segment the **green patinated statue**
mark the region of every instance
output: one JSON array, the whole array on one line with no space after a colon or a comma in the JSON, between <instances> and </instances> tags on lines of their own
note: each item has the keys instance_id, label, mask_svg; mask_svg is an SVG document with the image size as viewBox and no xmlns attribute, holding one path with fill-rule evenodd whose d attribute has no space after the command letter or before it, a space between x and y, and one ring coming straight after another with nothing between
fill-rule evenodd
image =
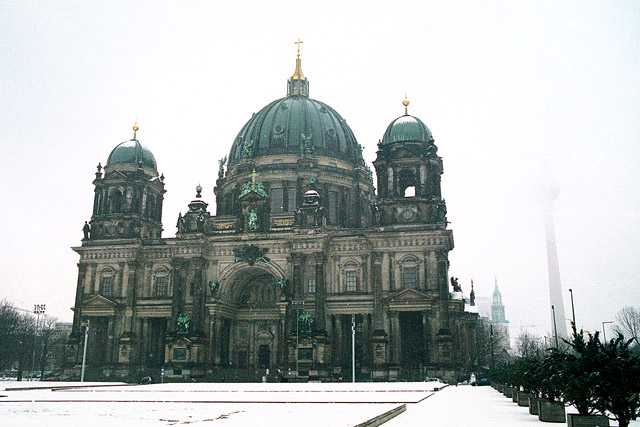
<instances>
[{"instance_id":1,"label":"green patinated statue","mask_svg":"<svg viewBox=\"0 0 640 427\"><path fill-rule=\"evenodd\" d=\"M254 209L249 209L247 212L248 216L247 218L249 231L257 231L258 229L258 216Z\"/></svg>"},{"instance_id":2,"label":"green patinated statue","mask_svg":"<svg viewBox=\"0 0 640 427\"><path fill-rule=\"evenodd\" d=\"M253 157L254 151L254 143L253 139L248 141L244 141L242 147L241 158L245 159Z\"/></svg>"},{"instance_id":3,"label":"green patinated statue","mask_svg":"<svg viewBox=\"0 0 640 427\"><path fill-rule=\"evenodd\" d=\"M217 295L218 290L220 286L220 284L219 280L211 280L209 283L209 287L211 292L211 296L214 297Z\"/></svg>"},{"instance_id":4,"label":"green patinated statue","mask_svg":"<svg viewBox=\"0 0 640 427\"><path fill-rule=\"evenodd\" d=\"M312 331L312 325L314 320L313 318L308 312L304 312L298 317L299 327L299 332L303 334L310 334Z\"/></svg>"},{"instance_id":5,"label":"green patinated statue","mask_svg":"<svg viewBox=\"0 0 640 427\"><path fill-rule=\"evenodd\" d=\"M190 317L184 313L182 313L177 317L176 332L179 334L186 334L189 332L190 324Z\"/></svg>"},{"instance_id":6,"label":"green patinated statue","mask_svg":"<svg viewBox=\"0 0 640 427\"><path fill-rule=\"evenodd\" d=\"M277 283L280 287L281 293L284 294L285 294L289 283L289 280L285 277L281 277L283 278L278 279Z\"/></svg>"}]
</instances>

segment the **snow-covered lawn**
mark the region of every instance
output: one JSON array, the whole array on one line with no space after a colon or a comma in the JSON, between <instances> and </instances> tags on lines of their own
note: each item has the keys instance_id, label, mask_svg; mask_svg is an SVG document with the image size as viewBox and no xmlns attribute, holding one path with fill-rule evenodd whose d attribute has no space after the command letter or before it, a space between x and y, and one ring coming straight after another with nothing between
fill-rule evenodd
<instances>
[{"instance_id":1,"label":"snow-covered lawn","mask_svg":"<svg viewBox=\"0 0 640 427\"><path fill-rule=\"evenodd\" d=\"M247 426L259 424L265 426L354 426L406 403L406 412L387 422L384 426L490 426L494 427L542 424L524 408L518 406L490 387L450 386L436 391L443 384L431 383L408 383L254 384L238 383L130 385L114 383L92 384L5 382L0 384L0 425L35 426L94 427L131 425L138 427L194 424L198 425ZM16 387L32 388L28 390L15 390Z\"/></svg>"}]
</instances>

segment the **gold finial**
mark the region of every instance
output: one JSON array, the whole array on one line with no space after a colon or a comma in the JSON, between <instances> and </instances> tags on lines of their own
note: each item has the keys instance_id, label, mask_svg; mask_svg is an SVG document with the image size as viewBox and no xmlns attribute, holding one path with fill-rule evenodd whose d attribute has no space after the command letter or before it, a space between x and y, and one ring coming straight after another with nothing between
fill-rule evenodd
<instances>
[{"instance_id":1,"label":"gold finial","mask_svg":"<svg viewBox=\"0 0 640 427\"><path fill-rule=\"evenodd\" d=\"M293 44L297 44L297 56L300 57L300 44L304 42L300 40L300 38L298 38L298 40Z\"/></svg>"},{"instance_id":2,"label":"gold finial","mask_svg":"<svg viewBox=\"0 0 640 427\"><path fill-rule=\"evenodd\" d=\"M137 119L135 123L132 127L133 131L134 129L134 134L133 138L135 141L136 137L136 134L139 129L139 128L137 124Z\"/></svg>"},{"instance_id":3,"label":"gold finial","mask_svg":"<svg viewBox=\"0 0 640 427\"><path fill-rule=\"evenodd\" d=\"M292 79L302 80L306 80L302 72L301 68L300 49L300 44L304 42L299 39L293 44L297 44L297 52L296 67Z\"/></svg>"},{"instance_id":4,"label":"gold finial","mask_svg":"<svg viewBox=\"0 0 640 427\"><path fill-rule=\"evenodd\" d=\"M410 102L407 98L406 94L405 92L405 97L402 103L404 105L405 109L405 115L408 115L408 106L410 103Z\"/></svg>"}]
</instances>

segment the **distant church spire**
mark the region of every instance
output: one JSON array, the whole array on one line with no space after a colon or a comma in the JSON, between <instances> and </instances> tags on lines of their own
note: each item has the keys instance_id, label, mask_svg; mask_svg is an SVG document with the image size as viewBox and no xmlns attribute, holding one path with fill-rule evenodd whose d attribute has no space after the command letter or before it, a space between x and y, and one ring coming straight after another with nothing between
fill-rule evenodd
<instances>
[{"instance_id":1,"label":"distant church spire","mask_svg":"<svg viewBox=\"0 0 640 427\"><path fill-rule=\"evenodd\" d=\"M298 95L309 96L309 81L305 77L302 72L301 66L300 51L300 44L304 42L298 38L298 40L293 44L297 44L297 54L296 65L294 73L288 80L287 96Z\"/></svg>"},{"instance_id":2,"label":"distant church spire","mask_svg":"<svg viewBox=\"0 0 640 427\"><path fill-rule=\"evenodd\" d=\"M502 302L502 298L501 293L498 287L497 278L495 278L495 286L493 294L493 302L491 306L491 321L494 323L508 323L505 316L505 308Z\"/></svg>"}]
</instances>

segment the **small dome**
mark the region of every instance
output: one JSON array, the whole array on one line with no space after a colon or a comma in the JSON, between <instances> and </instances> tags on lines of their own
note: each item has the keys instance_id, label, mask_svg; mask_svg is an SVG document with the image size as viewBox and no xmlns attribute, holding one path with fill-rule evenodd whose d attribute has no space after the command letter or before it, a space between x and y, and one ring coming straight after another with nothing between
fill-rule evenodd
<instances>
[{"instance_id":1,"label":"small dome","mask_svg":"<svg viewBox=\"0 0 640 427\"><path fill-rule=\"evenodd\" d=\"M156 162L154 156L150 150L136 139L122 142L114 148L108 158L106 166L111 166L117 164L130 164L137 165L141 160L144 167L145 166L157 170Z\"/></svg>"},{"instance_id":2,"label":"small dome","mask_svg":"<svg viewBox=\"0 0 640 427\"><path fill-rule=\"evenodd\" d=\"M390 144L398 142L428 142L433 141L432 133L422 121L416 117L406 114L396 119L390 123L385 132L382 140L382 144Z\"/></svg>"}]
</instances>

